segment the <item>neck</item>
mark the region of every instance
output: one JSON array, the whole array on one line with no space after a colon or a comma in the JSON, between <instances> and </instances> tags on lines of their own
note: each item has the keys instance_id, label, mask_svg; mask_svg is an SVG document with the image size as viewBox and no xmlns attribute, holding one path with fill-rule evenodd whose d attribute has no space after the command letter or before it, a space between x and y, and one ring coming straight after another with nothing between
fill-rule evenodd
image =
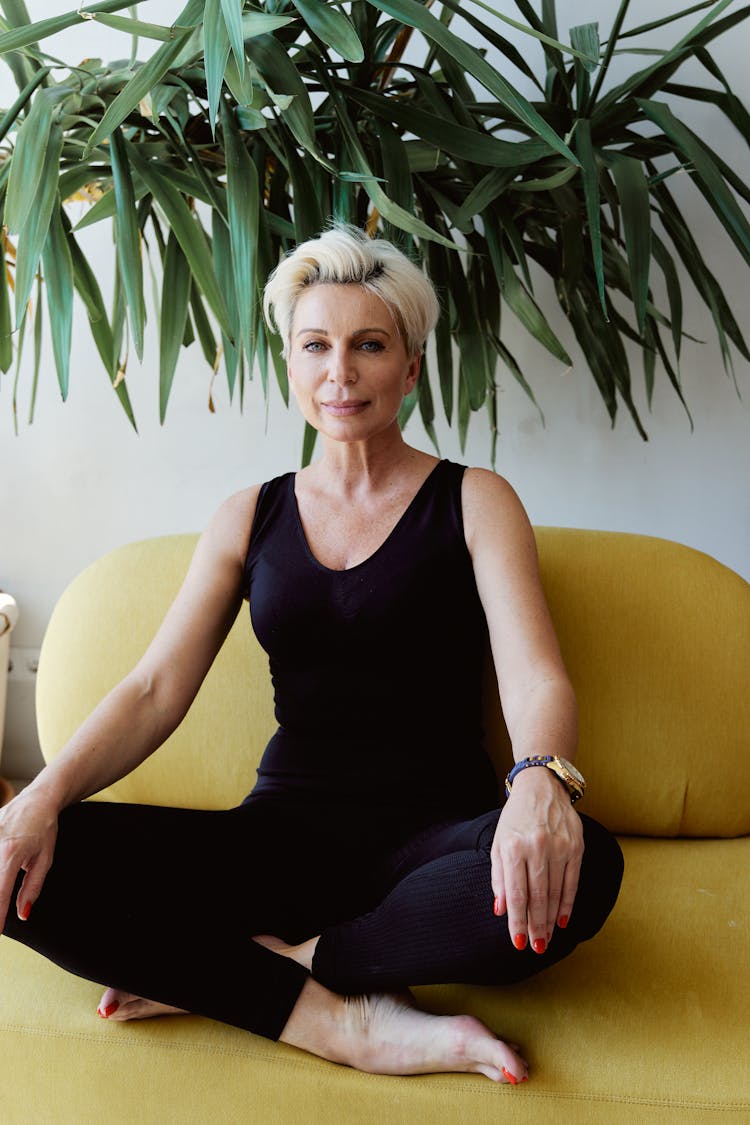
<instances>
[{"instance_id":1,"label":"neck","mask_svg":"<svg viewBox=\"0 0 750 1125\"><path fill-rule=\"evenodd\" d=\"M342 442L323 437L322 457L311 467L312 472L329 488L350 496L362 491L376 491L389 485L396 476L400 475L406 463L425 456L405 443L398 427L394 427L363 442Z\"/></svg>"}]
</instances>

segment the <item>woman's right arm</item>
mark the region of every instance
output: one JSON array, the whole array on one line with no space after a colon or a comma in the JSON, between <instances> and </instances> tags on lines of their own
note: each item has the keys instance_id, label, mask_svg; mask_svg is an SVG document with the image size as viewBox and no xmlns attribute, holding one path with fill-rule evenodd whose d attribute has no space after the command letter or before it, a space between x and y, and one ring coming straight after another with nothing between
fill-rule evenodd
<instances>
[{"instance_id":1,"label":"woman's right arm","mask_svg":"<svg viewBox=\"0 0 750 1125\"><path fill-rule=\"evenodd\" d=\"M0 925L2 929L19 870L26 872L16 903L19 918L25 919L40 892L53 858L59 812L70 804L90 796L132 771L164 742L184 717L239 611L244 560L259 490L255 487L234 495L220 507L199 541L183 584L151 644L135 668L104 698L55 759L25 790L0 812Z\"/></svg>"}]
</instances>

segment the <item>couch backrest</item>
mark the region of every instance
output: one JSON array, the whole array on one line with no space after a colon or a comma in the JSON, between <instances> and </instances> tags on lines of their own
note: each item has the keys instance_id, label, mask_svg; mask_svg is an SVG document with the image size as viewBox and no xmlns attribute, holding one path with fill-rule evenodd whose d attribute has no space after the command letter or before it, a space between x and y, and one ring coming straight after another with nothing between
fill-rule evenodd
<instances>
[{"instance_id":1,"label":"couch backrest","mask_svg":"<svg viewBox=\"0 0 750 1125\"><path fill-rule=\"evenodd\" d=\"M578 763L590 785L582 808L619 833L667 836L730 836L750 832L750 683L750 585L708 556L665 540L617 533L538 527L537 534L544 585L567 665L578 695L581 721ZM125 546L96 561L69 586L56 606L43 644L38 675L37 708L42 750L49 761L104 694L133 666L152 637L187 568L196 536L162 537ZM275 726L266 657L252 635L245 606L184 723L157 754L101 796L111 799L213 808L235 805L252 787L260 754ZM488 740L501 777L510 764L510 751L490 668L486 692Z\"/></svg>"}]
</instances>

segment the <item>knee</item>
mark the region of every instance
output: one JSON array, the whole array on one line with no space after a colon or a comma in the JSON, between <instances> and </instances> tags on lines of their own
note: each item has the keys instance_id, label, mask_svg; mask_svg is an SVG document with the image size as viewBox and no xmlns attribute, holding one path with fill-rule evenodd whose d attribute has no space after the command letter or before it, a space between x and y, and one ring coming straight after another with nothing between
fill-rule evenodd
<instances>
[{"instance_id":1,"label":"knee","mask_svg":"<svg viewBox=\"0 0 750 1125\"><path fill-rule=\"evenodd\" d=\"M580 935L584 939L594 936L601 928L614 907L620 890L624 869L624 861L621 849L615 837L599 823L582 814L584 833L584 853L574 914L577 918L579 925L585 932Z\"/></svg>"}]
</instances>

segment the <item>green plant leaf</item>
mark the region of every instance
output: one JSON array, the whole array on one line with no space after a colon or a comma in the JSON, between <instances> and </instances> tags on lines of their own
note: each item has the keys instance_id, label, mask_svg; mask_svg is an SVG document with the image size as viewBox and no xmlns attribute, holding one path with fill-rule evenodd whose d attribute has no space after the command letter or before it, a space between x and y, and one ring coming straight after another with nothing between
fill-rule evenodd
<instances>
[{"instance_id":1,"label":"green plant leaf","mask_svg":"<svg viewBox=\"0 0 750 1125\"><path fill-rule=\"evenodd\" d=\"M485 40L499 51L527 78L543 93L543 87L521 52L509 41L495 32L486 22L469 11L466 5L457 0L443 0L443 8L449 8L451 14L460 14Z\"/></svg>"},{"instance_id":2,"label":"green plant leaf","mask_svg":"<svg viewBox=\"0 0 750 1125\"><path fill-rule=\"evenodd\" d=\"M284 148L284 157L292 187L292 196L294 203L295 241L300 242L313 237L323 229L323 215L319 197L312 180L308 162L299 157L294 144L286 133L282 133L282 141Z\"/></svg>"},{"instance_id":3,"label":"green plant leaf","mask_svg":"<svg viewBox=\"0 0 750 1125\"><path fill-rule=\"evenodd\" d=\"M377 127L383 163L383 170L389 197L395 203L407 211L414 208L414 192L411 172L405 147L397 130L388 122L380 121ZM387 239L397 245L404 252L409 254L413 241L407 233L389 223L384 232Z\"/></svg>"},{"instance_id":4,"label":"green plant leaf","mask_svg":"<svg viewBox=\"0 0 750 1125\"><path fill-rule=\"evenodd\" d=\"M238 366L239 354L241 350L241 333L237 297L235 289L230 240L228 226L214 210L212 214L212 245L214 265L218 283L225 297L231 333L227 335L222 329L222 343L230 400L233 396Z\"/></svg>"},{"instance_id":5,"label":"green plant leaf","mask_svg":"<svg viewBox=\"0 0 750 1125\"><path fill-rule=\"evenodd\" d=\"M465 382L465 390L470 410L479 410L484 404L489 383L484 331L477 317L476 306L458 255L452 255L450 264L451 274L451 293L457 312L457 336L461 365L459 371L459 425L460 420L461 384Z\"/></svg>"},{"instance_id":6,"label":"green plant leaf","mask_svg":"<svg viewBox=\"0 0 750 1125\"><path fill-rule=\"evenodd\" d=\"M343 87L347 97L373 111L381 119L401 125L410 132L451 154L476 163L516 170L525 165L533 163L549 153L549 147L545 142L535 141L505 142L479 130L469 129L392 97L387 97L362 89Z\"/></svg>"},{"instance_id":7,"label":"green plant leaf","mask_svg":"<svg viewBox=\"0 0 750 1125\"><path fill-rule=\"evenodd\" d=\"M571 45L579 52L578 63L589 75L595 72L599 66L600 54L599 26L596 21L580 25L570 28Z\"/></svg>"},{"instance_id":8,"label":"green plant leaf","mask_svg":"<svg viewBox=\"0 0 750 1125\"><path fill-rule=\"evenodd\" d=\"M244 32L242 18L243 14L244 0L221 0L221 20L224 24L231 44L234 57L241 76L245 73Z\"/></svg>"},{"instance_id":9,"label":"green plant leaf","mask_svg":"<svg viewBox=\"0 0 750 1125\"><path fill-rule=\"evenodd\" d=\"M203 26L205 70L209 110L209 122L214 132L217 117L220 97L230 50L230 40L221 11L222 0L206 0L205 16Z\"/></svg>"},{"instance_id":10,"label":"green plant leaf","mask_svg":"<svg viewBox=\"0 0 750 1125\"><path fill-rule=\"evenodd\" d=\"M353 25L344 13L330 6L322 0L292 0L293 4L314 34L346 60L353 63L361 63L364 59L364 50Z\"/></svg>"},{"instance_id":11,"label":"green plant leaf","mask_svg":"<svg viewBox=\"0 0 750 1125\"><path fill-rule=\"evenodd\" d=\"M269 94L279 109L282 119L302 147L329 171L335 174L336 168L319 150L315 133L315 120L308 90L288 53L277 39L270 35L260 35L252 41L251 60L257 68ZM283 100L292 95L292 101L280 100L279 94Z\"/></svg>"},{"instance_id":12,"label":"green plant leaf","mask_svg":"<svg viewBox=\"0 0 750 1125\"><path fill-rule=\"evenodd\" d=\"M5 240L0 231L0 371L7 372L12 364L13 356L13 346L11 313L5 249Z\"/></svg>"},{"instance_id":13,"label":"green plant leaf","mask_svg":"<svg viewBox=\"0 0 750 1125\"><path fill-rule=\"evenodd\" d=\"M257 252L260 198L257 171L240 135L230 109L224 104L222 108L222 123L226 155L228 216L235 292L241 296L238 305L241 334L249 364L251 368L256 344L257 296Z\"/></svg>"},{"instance_id":14,"label":"green plant leaf","mask_svg":"<svg viewBox=\"0 0 750 1125\"><path fill-rule=\"evenodd\" d=\"M637 103L649 119L653 121L671 138L694 168L696 181L706 199L748 264L750 264L750 227L709 154L696 135L678 120L667 105L646 99L637 99Z\"/></svg>"},{"instance_id":15,"label":"green plant leaf","mask_svg":"<svg viewBox=\"0 0 750 1125\"><path fill-rule=\"evenodd\" d=\"M254 11L243 14L243 37L246 42L259 36L270 34L295 22L297 17L263 12Z\"/></svg>"},{"instance_id":16,"label":"green plant leaf","mask_svg":"<svg viewBox=\"0 0 750 1125\"><path fill-rule=\"evenodd\" d=\"M50 73L51 67L44 67L37 71L32 78L21 91L18 97L11 106L3 115L0 121L0 142L4 139L15 123L21 111L26 105L35 91Z\"/></svg>"},{"instance_id":17,"label":"green plant leaf","mask_svg":"<svg viewBox=\"0 0 750 1125\"><path fill-rule=\"evenodd\" d=\"M434 406L426 358L423 357L421 374L416 384L417 400L421 419L426 432L431 440L436 451L439 456L439 447L434 425Z\"/></svg>"},{"instance_id":18,"label":"green plant leaf","mask_svg":"<svg viewBox=\"0 0 750 1125\"><path fill-rule=\"evenodd\" d=\"M337 120L352 164L368 178L364 183L365 189L373 204L384 218L395 226L415 236L435 240L455 250L454 243L440 235L415 216L392 202L376 182L349 116L335 91L329 86L329 91L337 108Z\"/></svg>"},{"instance_id":19,"label":"green plant leaf","mask_svg":"<svg viewBox=\"0 0 750 1125\"><path fill-rule=\"evenodd\" d=\"M110 137L110 149L117 224L117 256L128 305L129 321L138 358L142 361L144 340L144 329L146 316L143 289L143 274L141 248L141 234L136 211L136 198L124 139L120 131L116 130Z\"/></svg>"},{"instance_id":20,"label":"green plant leaf","mask_svg":"<svg viewBox=\"0 0 750 1125\"><path fill-rule=\"evenodd\" d=\"M95 18L95 22L113 29L124 32L130 35L165 42L171 42L175 37L175 33L186 29L177 27L144 22L131 17L122 17L111 14L98 13Z\"/></svg>"},{"instance_id":21,"label":"green plant leaf","mask_svg":"<svg viewBox=\"0 0 750 1125\"><path fill-rule=\"evenodd\" d=\"M670 321L675 355L678 362L681 354L682 328L682 293L678 275L674 262L665 245L656 233L652 231L652 248L655 260L661 269L664 275L670 309Z\"/></svg>"},{"instance_id":22,"label":"green plant leaf","mask_svg":"<svg viewBox=\"0 0 750 1125\"><path fill-rule=\"evenodd\" d=\"M69 385L69 372L72 329L74 284L72 260L60 212L60 206L53 208L48 233L43 252L43 262L54 357L58 380L63 401L67 400Z\"/></svg>"},{"instance_id":23,"label":"green plant leaf","mask_svg":"<svg viewBox=\"0 0 750 1125\"><path fill-rule=\"evenodd\" d=\"M186 259L174 232L169 233L164 260L160 324L159 403L160 423L164 423L178 357L186 326L192 276Z\"/></svg>"},{"instance_id":24,"label":"green plant leaf","mask_svg":"<svg viewBox=\"0 0 750 1125\"><path fill-rule=\"evenodd\" d=\"M303 468L310 464L312 457L317 437L317 430L306 421L304 428L303 447L302 452L301 467Z\"/></svg>"},{"instance_id":25,"label":"green plant leaf","mask_svg":"<svg viewBox=\"0 0 750 1125\"><path fill-rule=\"evenodd\" d=\"M104 0L104 2L83 6L78 10L32 23L25 21L23 25L0 34L0 55L33 46L43 39L80 24L83 17L81 13L113 12L132 7L132 0Z\"/></svg>"},{"instance_id":26,"label":"green plant leaf","mask_svg":"<svg viewBox=\"0 0 750 1125\"><path fill-rule=\"evenodd\" d=\"M205 360L214 371L217 367L220 356L220 351L207 314L200 291L193 278L190 290L190 308L195 329Z\"/></svg>"},{"instance_id":27,"label":"green plant leaf","mask_svg":"<svg viewBox=\"0 0 750 1125\"><path fill-rule=\"evenodd\" d=\"M530 26L520 23L480 0L473 0L476 4L502 21L529 36L558 51L570 54L577 58L583 58L587 63L591 59L576 46L568 46L549 36L543 29L538 20L530 21Z\"/></svg>"},{"instance_id":28,"label":"green plant leaf","mask_svg":"<svg viewBox=\"0 0 750 1125\"><path fill-rule=\"evenodd\" d=\"M542 425L546 426L545 416L535 396L532 388L526 379L516 359L499 337L492 333L488 337L500 358L529 399L538 411Z\"/></svg>"},{"instance_id":29,"label":"green plant leaf","mask_svg":"<svg viewBox=\"0 0 750 1125\"><path fill-rule=\"evenodd\" d=\"M472 218L487 209L506 189L513 181L515 174L514 169L498 169L487 173L471 190L459 209L455 222L459 229ZM572 174L576 174L575 168Z\"/></svg>"},{"instance_id":30,"label":"green plant leaf","mask_svg":"<svg viewBox=\"0 0 750 1125\"><path fill-rule=\"evenodd\" d=\"M16 269L15 296L16 328L19 328L26 312L26 305L30 295L41 254L47 237L51 215L58 198L58 170L63 141L63 135L60 126L53 122L49 135L46 158L34 203L24 223L18 239Z\"/></svg>"},{"instance_id":31,"label":"green plant leaf","mask_svg":"<svg viewBox=\"0 0 750 1125\"><path fill-rule=\"evenodd\" d=\"M5 205L4 221L9 233L19 233L23 228L30 213L34 207L40 184L44 174L53 123L54 103L42 90L34 100L30 109L19 130L11 162Z\"/></svg>"},{"instance_id":32,"label":"green plant leaf","mask_svg":"<svg viewBox=\"0 0 750 1125\"><path fill-rule=\"evenodd\" d=\"M602 251L599 176L599 171L591 137L591 122L587 119L578 117L575 136L575 145L581 164L588 225L598 292L602 310L606 319L607 313Z\"/></svg>"},{"instance_id":33,"label":"green plant leaf","mask_svg":"<svg viewBox=\"0 0 750 1125\"><path fill-rule=\"evenodd\" d=\"M93 338L110 382L114 379L112 373L114 349L114 339L99 286L92 269L82 252L73 234L68 228L67 216L65 216L67 237L73 265L75 287L84 302ZM125 381L113 389L133 429L137 432L137 426Z\"/></svg>"},{"instance_id":34,"label":"green plant leaf","mask_svg":"<svg viewBox=\"0 0 750 1125\"><path fill-rule=\"evenodd\" d=\"M630 157L619 154L610 154L609 158L621 206L626 247L630 272L631 291L639 332L644 334L649 284L649 272L651 256L651 230L649 185L641 162Z\"/></svg>"},{"instance_id":35,"label":"green plant leaf","mask_svg":"<svg viewBox=\"0 0 750 1125\"><path fill-rule=\"evenodd\" d=\"M490 258L503 298L524 327L554 356L568 367L572 366L573 361L551 328L546 318L531 295L518 278L512 265L509 255L503 250L499 228L494 216L485 214L485 229Z\"/></svg>"},{"instance_id":36,"label":"green plant leaf","mask_svg":"<svg viewBox=\"0 0 750 1125\"><path fill-rule=\"evenodd\" d=\"M152 164L144 160L130 142L125 142L131 165L145 183L165 213L169 223L177 238L200 288L224 332L232 336L225 302L217 281L204 232L178 190L174 187L169 178Z\"/></svg>"},{"instance_id":37,"label":"green plant leaf","mask_svg":"<svg viewBox=\"0 0 750 1125\"><path fill-rule=\"evenodd\" d=\"M135 74L112 102L92 133L83 155L85 159L94 147L117 130L129 115L153 89L177 60L185 44L192 34L192 30L200 21L203 15L204 0L191 0L178 18L182 26L171 42L163 44Z\"/></svg>"},{"instance_id":38,"label":"green plant leaf","mask_svg":"<svg viewBox=\"0 0 750 1125\"><path fill-rule=\"evenodd\" d=\"M561 139L547 124L529 102L518 94L481 55L477 50L457 37L420 4L413 0L368 0L374 7L386 12L405 24L416 28L446 51L470 74L495 96L518 121L524 124L551 147L576 164L578 160Z\"/></svg>"}]
</instances>

